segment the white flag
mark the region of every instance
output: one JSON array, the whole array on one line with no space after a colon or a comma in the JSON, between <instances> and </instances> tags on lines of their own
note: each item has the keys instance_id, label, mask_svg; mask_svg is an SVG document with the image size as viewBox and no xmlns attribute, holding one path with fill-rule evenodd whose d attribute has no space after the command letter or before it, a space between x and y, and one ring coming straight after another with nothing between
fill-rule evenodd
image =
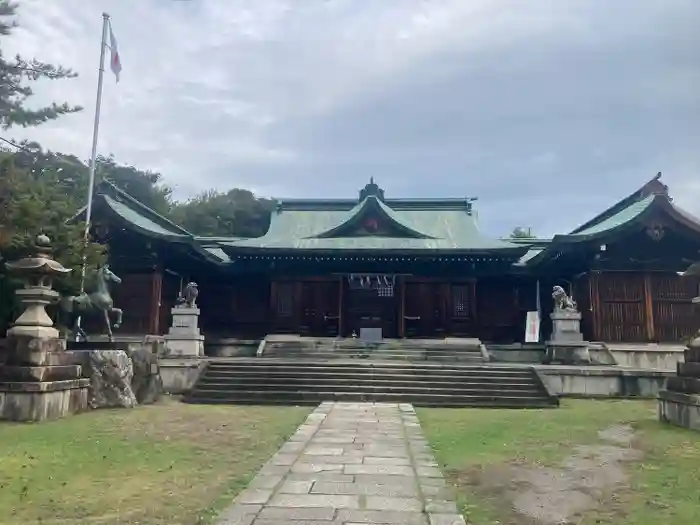
<instances>
[{"instance_id":1,"label":"white flag","mask_svg":"<svg viewBox=\"0 0 700 525\"><path fill-rule=\"evenodd\" d=\"M110 63L110 67L116 78L116 82L119 82L119 78L122 67L116 39L115 38L112 30L111 21L109 25L110 49L111 53Z\"/></svg>"}]
</instances>

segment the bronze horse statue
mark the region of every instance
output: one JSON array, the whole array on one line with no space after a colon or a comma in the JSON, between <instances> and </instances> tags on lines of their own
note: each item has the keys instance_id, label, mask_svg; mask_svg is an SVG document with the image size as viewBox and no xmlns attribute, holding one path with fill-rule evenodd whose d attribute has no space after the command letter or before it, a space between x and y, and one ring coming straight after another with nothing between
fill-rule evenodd
<instances>
[{"instance_id":1,"label":"bronze horse statue","mask_svg":"<svg viewBox=\"0 0 700 525\"><path fill-rule=\"evenodd\" d=\"M123 310L114 307L109 287L110 283L121 284L121 279L110 270L106 264L97 269L95 291L88 293L84 292L77 296L64 296L59 299L59 311L67 315L73 321L66 325L71 326L77 340L87 340L87 333L80 327L79 320L83 315L101 313L104 319L109 341L113 340L112 328L119 328L122 322ZM111 323L110 315L116 316L114 324Z\"/></svg>"}]
</instances>

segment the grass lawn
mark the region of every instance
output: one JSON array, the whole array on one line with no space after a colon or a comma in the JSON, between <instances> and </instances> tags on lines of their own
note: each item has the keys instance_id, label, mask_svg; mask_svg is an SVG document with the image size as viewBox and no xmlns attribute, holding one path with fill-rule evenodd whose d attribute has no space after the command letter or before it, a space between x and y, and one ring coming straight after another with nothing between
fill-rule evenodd
<instances>
[{"instance_id":1,"label":"grass lawn","mask_svg":"<svg viewBox=\"0 0 700 525\"><path fill-rule=\"evenodd\" d=\"M514 501L529 497L537 503L543 502L572 501L557 476L586 475L591 484L601 483L602 490L591 493L595 502L566 522L581 525L655 525L700 523L700 434L656 422L656 401L616 401L564 400L560 409L534 410L417 409L423 429L447 478L455 487L464 513L471 525L534 525L549 522L543 517L541 521L513 511ZM609 454L610 443L602 441L597 431L620 425L630 425L634 433L629 443L620 447L634 451L640 458L622 460L617 471L604 462L581 462L579 445L587 445L586 450ZM525 472L528 480L540 478L538 488L513 481L512 472ZM627 473L627 479L603 486L605 477L618 472ZM541 488L549 482L551 486L545 496ZM586 500L586 489L577 495ZM589 474L596 469L597 475Z\"/></svg>"},{"instance_id":2,"label":"grass lawn","mask_svg":"<svg viewBox=\"0 0 700 525\"><path fill-rule=\"evenodd\" d=\"M138 407L132 410L99 410L53 422L38 424L0 423L0 525L7 525L96 525L137 524L144 525L191 525L209 522L216 511L226 506L305 418L310 408L187 405L168 399L159 405Z\"/></svg>"}]
</instances>

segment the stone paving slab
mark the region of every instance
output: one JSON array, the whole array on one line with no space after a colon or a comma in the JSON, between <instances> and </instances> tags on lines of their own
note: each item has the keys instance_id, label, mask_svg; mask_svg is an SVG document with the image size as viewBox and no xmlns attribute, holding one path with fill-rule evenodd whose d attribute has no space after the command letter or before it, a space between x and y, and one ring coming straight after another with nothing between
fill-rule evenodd
<instances>
[{"instance_id":1,"label":"stone paving slab","mask_svg":"<svg viewBox=\"0 0 700 525\"><path fill-rule=\"evenodd\" d=\"M465 525L423 434L413 407L409 404L373 403L328 403L320 405L258 473L250 484L218 518L217 525Z\"/></svg>"}]
</instances>

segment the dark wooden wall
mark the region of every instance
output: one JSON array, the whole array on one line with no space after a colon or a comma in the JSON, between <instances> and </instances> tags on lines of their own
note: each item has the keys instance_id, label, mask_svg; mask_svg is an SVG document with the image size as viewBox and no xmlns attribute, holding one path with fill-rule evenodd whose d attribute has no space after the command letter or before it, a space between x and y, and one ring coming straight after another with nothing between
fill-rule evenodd
<instances>
[{"instance_id":1,"label":"dark wooden wall","mask_svg":"<svg viewBox=\"0 0 700 525\"><path fill-rule=\"evenodd\" d=\"M270 331L278 333L298 333L316 336L350 336L353 332L357 333L358 315L381 317L383 333L388 337L404 337L423 338L457 336L476 336L488 340L516 341L523 339L526 312L536 306L534 281L500 280L479 281L472 279L453 281L435 278L422 278L411 276L397 276L392 297L364 297L350 289L345 278L336 276L296 279L292 278L272 281L270 296Z\"/></svg>"},{"instance_id":2,"label":"dark wooden wall","mask_svg":"<svg viewBox=\"0 0 700 525\"><path fill-rule=\"evenodd\" d=\"M146 271L138 273L120 273L115 268L115 272L122 279L122 283L113 287L111 291L115 307L123 310L123 324L118 331L123 334L157 334L161 332L159 303L162 291L162 274L159 270ZM91 318L86 319L89 333L102 326L99 320Z\"/></svg>"},{"instance_id":3,"label":"dark wooden wall","mask_svg":"<svg viewBox=\"0 0 700 525\"><path fill-rule=\"evenodd\" d=\"M668 272L604 272L589 277L590 289L590 338L594 340L616 342L679 342L695 332L700 326L698 308L691 303L692 298L698 295L698 278L679 277L679 275Z\"/></svg>"},{"instance_id":4,"label":"dark wooden wall","mask_svg":"<svg viewBox=\"0 0 700 525\"><path fill-rule=\"evenodd\" d=\"M343 276L328 276L272 279L261 275L234 279L223 283L221 279L200 279L200 325L204 333L219 336L261 337L269 333L296 333L312 336L350 336L358 323L347 281ZM524 339L526 313L537 308L536 280L532 278L514 277L453 281L408 276L397 278L393 298L381 298L383 308L393 308L395 313L382 327L387 337L425 338L455 336L474 336L488 342L516 342ZM680 342L700 328L700 309L690 302L699 292L699 279L682 278L671 272L604 272L588 273L573 280L567 290L572 291L582 314L582 330L586 339L594 341L623 342ZM120 334L166 333L170 322L170 312L180 288L180 278L158 270L120 275L124 282L113 289L115 306L124 310L124 321ZM542 315L542 336L546 341L549 331L548 314L551 310L550 292L553 282L542 281L540 292ZM100 327L96 320L89 320L90 326Z\"/></svg>"}]
</instances>

